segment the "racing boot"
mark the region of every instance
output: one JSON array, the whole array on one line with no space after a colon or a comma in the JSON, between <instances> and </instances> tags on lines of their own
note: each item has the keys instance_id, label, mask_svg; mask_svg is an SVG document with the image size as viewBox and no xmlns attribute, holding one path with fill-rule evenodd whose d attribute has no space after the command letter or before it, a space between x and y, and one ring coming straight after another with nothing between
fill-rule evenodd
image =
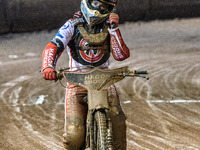
<instances>
[{"instance_id":1,"label":"racing boot","mask_svg":"<svg viewBox=\"0 0 200 150\"><path fill-rule=\"evenodd\" d=\"M83 119L72 118L74 119L70 118L70 120L68 117L67 121L68 123L66 125L66 133L63 134L63 150L80 150L80 149L84 143L85 132L85 128L84 121Z\"/></svg>"},{"instance_id":2,"label":"racing boot","mask_svg":"<svg viewBox=\"0 0 200 150\"><path fill-rule=\"evenodd\" d=\"M114 85L113 85L109 88L108 99L109 97L110 111L110 115L112 123L113 135L113 150L126 150L126 117L121 107L118 94L117 95L117 91Z\"/></svg>"}]
</instances>

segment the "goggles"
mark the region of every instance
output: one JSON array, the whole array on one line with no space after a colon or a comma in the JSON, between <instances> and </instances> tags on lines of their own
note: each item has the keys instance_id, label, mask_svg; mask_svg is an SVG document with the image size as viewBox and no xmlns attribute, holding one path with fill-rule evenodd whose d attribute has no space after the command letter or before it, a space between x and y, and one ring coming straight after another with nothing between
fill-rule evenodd
<instances>
[{"instance_id":1,"label":"goggles","mask_svg":"<svg viewBox=\"0 0 200 150\"><path fill-rule=\"evenodd\" d=\"M105 14L109 12L109 5L105 3L101 2L97 0L92 0L91 2L90 0L90 5L92 10L98 10L100 13Z\"/></svg>"}]
</instances>

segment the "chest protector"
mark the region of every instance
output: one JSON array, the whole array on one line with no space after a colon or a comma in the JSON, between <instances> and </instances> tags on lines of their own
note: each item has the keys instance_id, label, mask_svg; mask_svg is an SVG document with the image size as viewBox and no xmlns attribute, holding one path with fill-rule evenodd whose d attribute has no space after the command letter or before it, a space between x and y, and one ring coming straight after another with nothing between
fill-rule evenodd
<instances>
[{"instance_id":1,"label":"chest protector","mask_svg":"<svg viewBox=\"0 0 200 150\"><path fill-rule=\"evenodd\" d=\"M70 47L71 51L72 58L79 63L83 65L86 65L99 66L103 64L107 61L110 56L110 39L108 30L108 25L104 24L101 24L97 26L94 26L92 27L85 24L79 24L75 26L75 31L73 36L71 40L68 45Z\"/></svg>"}]
</instances>

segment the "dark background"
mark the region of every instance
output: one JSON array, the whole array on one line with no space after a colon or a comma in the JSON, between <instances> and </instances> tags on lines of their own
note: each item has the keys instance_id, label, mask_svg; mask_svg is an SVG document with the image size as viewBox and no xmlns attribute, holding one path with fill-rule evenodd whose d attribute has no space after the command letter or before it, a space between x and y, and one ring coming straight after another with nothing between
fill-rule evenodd
<instances>
[{"instance_id":1,"label":"dark background","mask_svg":"<svg viewBox=\"0 0 200 150\"><path fill-rule=\"evenodd\" d=\"M73 13L77 10L79 10L81 0L0 0L0 34L4 33L15 32L21 32L36 31L45 29L50 30L62 26L65 22L67 20L72 17ZM127 21L147 21L157 19L166 19L181 18L196 17L200 16L200 0L119 0L118 7L118 13L120 16L120 23Z\"/></svg>"}]
</instances>

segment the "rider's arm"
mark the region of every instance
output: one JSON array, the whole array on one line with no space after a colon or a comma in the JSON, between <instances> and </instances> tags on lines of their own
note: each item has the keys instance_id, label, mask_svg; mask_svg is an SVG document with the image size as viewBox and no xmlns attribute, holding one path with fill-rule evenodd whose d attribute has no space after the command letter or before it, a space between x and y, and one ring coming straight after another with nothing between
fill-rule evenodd
<instances>
[{"instance_id":1,"label":"rider's arm","mask_svg":"<svg viewBox=\"0 0 200 150\"><path fill-rule=\"evenodd\" d=\"M118 26L119 18L119 16L117 14L113 13L111 13L110 18L110 24L115 23L116 23L116 25L114 29L108 29L110 36L111 49L112 51L113 56L115 59L116 60L120 61L124 60L130 56L130 52L128 47L126 45L123 39L119 29L117 26Z\"/></svg>"},{"instance_id":2,"label":"rider's arm","mask_svg":"<svg viewBox=\"0 0 200 150\"><path fill-rule=\"evenodd\" d=\"M59 30L55 37L53 39L46 47L43 52L43 57L42 70L43 72L46 68L50 68L54 69L56 65L57 60L62 53L65 48L72 37L73 35L74 30L74 26L70 20L68 20Z\"/></svg>"}]
</instances>

